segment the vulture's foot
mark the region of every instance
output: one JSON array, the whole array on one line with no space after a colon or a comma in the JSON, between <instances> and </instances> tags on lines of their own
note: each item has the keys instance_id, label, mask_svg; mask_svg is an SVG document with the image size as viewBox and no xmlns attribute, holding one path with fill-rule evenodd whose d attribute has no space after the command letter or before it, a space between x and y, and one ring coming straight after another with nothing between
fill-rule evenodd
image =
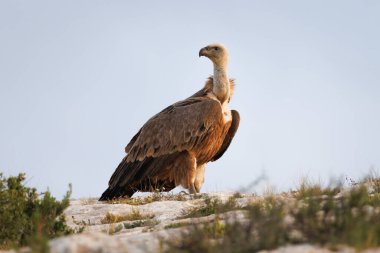
<instances>
[{"instance_id":1,"label":"vulture's foot","mask_svg":"<svg viewBox=\"0 0 380 253\"><path fill-rule=\"evenodd\" d=\"M191 194L189 193L184 190L183 190L180 192L178 193L181 194L189 196Z\"/></svg>"}]
</instances>

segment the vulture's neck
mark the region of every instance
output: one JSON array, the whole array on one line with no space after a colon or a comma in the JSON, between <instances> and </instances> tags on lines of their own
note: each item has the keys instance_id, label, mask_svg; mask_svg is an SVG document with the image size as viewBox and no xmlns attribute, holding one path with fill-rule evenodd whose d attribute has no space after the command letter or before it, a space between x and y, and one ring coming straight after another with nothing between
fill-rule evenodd
<instances>
[{"instance_id":1,"label":"vulture's neck","mask_svg":"<svg viewBox=\"0 0 380 253\"><path fill-rule=\"evenodd\" d=\"M230 88L229 79L227 75L227 64L215 64L214 62L214 66L213 87L213 92L214 94L222 104L223 104L226 100L227 102L230 95Z\"/></svg>"}]
</instances>

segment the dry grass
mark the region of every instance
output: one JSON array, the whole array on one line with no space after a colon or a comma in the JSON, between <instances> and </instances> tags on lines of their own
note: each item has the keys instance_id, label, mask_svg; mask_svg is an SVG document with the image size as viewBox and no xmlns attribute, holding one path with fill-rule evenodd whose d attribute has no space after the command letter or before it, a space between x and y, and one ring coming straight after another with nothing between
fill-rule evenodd
<instances>
[{"instance_id":1,"label":"dry grass","mask_svg":"<svg viewBox=\"0 0 380 253\"><path fill-rule=\"evenodd\" d=\"M307 178L303 178L301 181L300 185L296 191L292 192L292 195L299 199L302 199L310 197L318 197L329 196L333 195L334 196L341 191L342 187L342 183L338 182L337 184L333 184L329 186L325 187L324 187L319 183L313 182Z\"/></svg>"},{"instance_id":2,"label":"dry grass","mask_svg":"<svg viewBox=\"0 0 380 253\"><path fill-rule=\"evenodd\" d=\"M193 208L184 212L182 216L178 219L189 218L204 217L213 214L217 214L227 212L232 210L236 210L238 207L236 201L236 197L232 196L226 202L222 202L220 199L214 198L205 198L205 202L203 206L199 207Z\"/></svg>"},{"instance_id":3,"label":"dry grass","mask_svg":"<svg viewBox=\"0 0 380 253\"><path fill-rule=\"evenodd\" d=\"M156 192L144 197L122 198L115 199L107 201L104 203L111 204L121 204L138 205L142 205L150 203L157 201L184 201L188 200L188 196L185 195L180 193L176 194Z\"/></svg>"},{"instance_id":4,"label":"dry grass","mask_svg":"<svg viewBox=\"0 0 380 253\"><path fill-rule=\"evenodd\" d=\"M164 229L169 229L181 227L191 225L191 223L187 222L175 222L177 223L172 223L168 225L165 226Z\"/></svg>"},{"instance_id":5,"label":"dry grass","mask_svg":"<svg viewBox=\"0 0 380 253\"><path fill-rule=\"evenodd\" d=\"M110 224L107 230L102 231L105 232L110 235L112 235L116 233L121 231L123 229L123 225L121 224L116 224L118 225L112 224Z\"/></svg>"},{"instance_id":6,"label":"dry grass","mask_svg":"<svg viewBox=\"0 0 380 253\"><path fill-rule=\"evenodd\" d=\"M303 181L297 191L283 195L273 195L258 199L245 208L247 215L244 221L236 219L228 222L222 222L217 219L209 223L192 225L183 230L178 240L163 240L165 253L200 253L204 252L211 253L225 253L230 252L239 253L254 252L273 249L288 244L307 243L321 245L334 249L342 245L347 245L359 250L371 248L380 246L380 183L380 179L371 177L361 181L348 189L343 187L340 183L327 187ZM235 206L223 207L219 202L210 200L203 209L199 209L188 214L197 217L214 213L221 213ZM174 227L183 225L179 223L171 225Z\"/></svg>"},{"instance_id":7,"label":"dry grass","mask_svg":"<svg viewBox=\"0 0 380 253\"><path fill-rule=\"evenodd\" d=\"M155 216L152 214L143 214L137 209L133 208L131 212L127 214L119 215L108 212L102 220L101 218L101 223L104 224L119 223L117 222L127 221L142 220L151 219Z\"/></svg>"},{"instance_id":8,"label":"dry grass","mask_svg":"<svg viewBox=\"0 0 380 253\"><path fill-rule=\"evenodd\" d=\"M125 229L130 229L138 227L153 227L161 222L157 221L159 220L153 219L148 219L146 220L140 220L129 223L125 223L123 224Z\"/></svg>"},{"instance_id":9,"label":"dry grass","mask_svg":"<svg viewBox=\"0 0 380 253\"><path fill-rule=\"evenodd\" d=\"M85 199L81 199L80 201L82 205L92 205L97 203L98 202L97 198L83 198Z\"/></svg>"}]
</instances>

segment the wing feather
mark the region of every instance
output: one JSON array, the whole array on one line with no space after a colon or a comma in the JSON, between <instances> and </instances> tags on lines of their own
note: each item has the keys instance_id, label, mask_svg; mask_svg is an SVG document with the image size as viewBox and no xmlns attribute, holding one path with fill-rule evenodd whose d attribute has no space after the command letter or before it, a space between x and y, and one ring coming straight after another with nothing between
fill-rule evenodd
<instances>
[{"instance_id":1,"label":"wing feather","mask_svg":"<svg viewBox=\"0 0 380 253\"><path fill-rule=\"evenodd\" d=\"M231 110L232 118L231 126L230 127L224 139L223 143L221 147L214 157L213 157L211 161L215 161L219 159L227 150L232 141L233 138L239 126L240 121L240 117L239 113L235 110Z\"/></svg>"},{"instance_id":2,"label":"wing feather","mask_svg":"<svg viewBox=\"0 0 380 253\"><path fill-rule=\"evenodd\" d=\"M126 158L126 162L141 161L148 157L155 157L185 150L189 150L195 146L200 139L204 139L220 121L222 114L221 106L218 101L205 97L191 97L187 99L176 103L168 107L148 120L139 132L138 136L127 146L128 154Z\"/></svg>"},{"instance_id":3,"label":"wing feather","mask_svg":"<svg viewBox=\"0 0 380 253\"><path fill-rule=\"evenodd\" d=\"M187 99L179 102L173 105L169 106L160 112L161 113L169 112L173 110L174 106L178 104L179 105L184 105L192 101L187 101L192 98L195 98L206 97L208 93L212 91L213 83L213 76L210 76L207 80L203 88L197 92ZM131 140L125 148L125 152L129 154L130 150L134 144L141 132L141 128L138 132ZM235 87L235 83L234 79L230 79L230 90L231 92L229 101L234 92Z\"/></svg>"}]
</instances>

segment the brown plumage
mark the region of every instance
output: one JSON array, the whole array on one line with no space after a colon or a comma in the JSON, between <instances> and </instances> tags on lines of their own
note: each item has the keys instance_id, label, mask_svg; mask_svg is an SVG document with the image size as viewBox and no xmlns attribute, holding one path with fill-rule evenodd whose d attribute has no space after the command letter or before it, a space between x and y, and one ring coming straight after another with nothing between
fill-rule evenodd
<instances>
[{"instance_id":1,"label":"brown plumage","mask_svg":"<svg viewBox=\"0 0 380 253\"><path fill-rule=\"evenodd\" d=\"M102 195L100 200L106 200L119 197L131 196L137 191L169 191L177 186L181 186L193 193L199 192L204 180L204 171L206 163L210 161L215 161L221 157L229 146L237 130L240 119L238 111L230 111L227 107L234 90L234 81L227 78L226 72L227 62L227 51L221 44L214 44L202 49L199 55L209 57L214 63L214 76L209 78L202 89L190 97L171 105L149 119L128 144L125 149L127 154L116 169L109 181L109 187Z\"/></svg>"}]
</instances>

